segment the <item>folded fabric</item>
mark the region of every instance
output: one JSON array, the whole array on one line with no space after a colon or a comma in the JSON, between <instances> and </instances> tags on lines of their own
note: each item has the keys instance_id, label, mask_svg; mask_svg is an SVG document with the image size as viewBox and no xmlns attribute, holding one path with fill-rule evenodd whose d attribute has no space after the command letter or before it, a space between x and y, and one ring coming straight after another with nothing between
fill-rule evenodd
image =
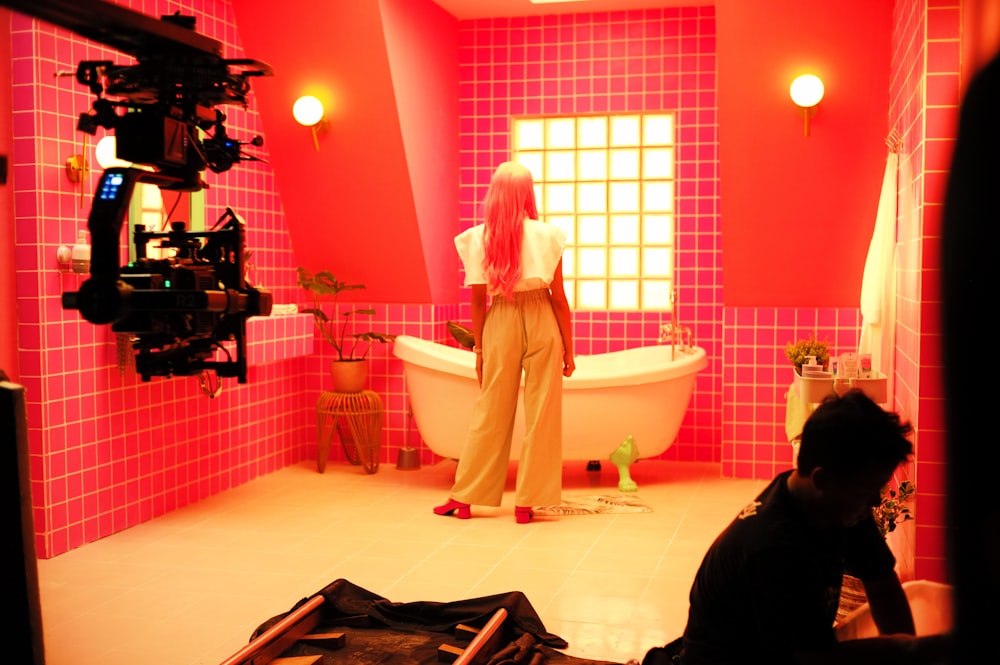
<instances>
[{"instance_id":1,"label":"folded fabric","mask_svg":"<svg viewBox=\"0 0 1000 665\"><path fill-rule=\"evenodd\" d=\"M338 579L317 593L324 597L323 614L324 621L334 623L345 620L352 625L381 625L398 630L417 630L451 633L459 623L481 628L500 607L507 610L512 639L524 634L530 634L543 645L560 649L569 646L563 638L548 632L531 604L522 592L516 591L465 600L446 602L427 601L393 602L344 579ZM284 617L287 613L272 618L257 628L251 640ZM290 612L308 600L303 598Z\"/></svg>"}]
</instances>

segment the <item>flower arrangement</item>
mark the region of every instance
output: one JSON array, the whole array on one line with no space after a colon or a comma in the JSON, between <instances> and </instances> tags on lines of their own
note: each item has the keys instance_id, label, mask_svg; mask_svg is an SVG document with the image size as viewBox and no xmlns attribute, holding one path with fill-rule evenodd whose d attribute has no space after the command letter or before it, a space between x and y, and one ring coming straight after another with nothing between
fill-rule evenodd
<instances>
[{"instance_id":1,"label":"flower arrangement","mask_svg":"<svg viewBox=\"0 0 1000 665\"><path fill-rule=\"evenodd\" d=\"M785 348L785 354L795 367L796 373L801 374L801 366L806 363L806 356L815 356L817 364L826 366L829 362L829 346L827 342L818 340L813 333L808 339L801 339L795 342L788 342Z\"/></svg>"},{"instance_id":2,"label":"flower arrangement","mask_svg":"<svg viewBox=\"0 0 1000 665\"><path fill-rule=\"evenodd\" d=\"M897 524L914 519L906 505L912 498L915 492L915 485L909 481L902 481L898 486L898 490L887 487L882 489L880 504L872 508L879 530L883 537L895 530Z\"/></svg>"},{"instance_id":3,"label":"flower arrangement","mask_svg":"<svg viewBox=\"0 0 1000 665\"><path fill-rule=\"evenodd\" d=\"M387 343L395 340L395 335L370 331L361 333L347 334L347 326L352 317L363 315L372 316L377 312L373 309L353 309L340 312L342 319L338 327L338 322L328 316L321 306L320 299L324 296L332 296L333 311L337 311L337 301L340 293L352 290L361 290L367 288L362 284L350 284L340 281L330 271L321 271L313 274L302 267L298 267L298 285L312 294L314 307L300 310L313 315L314 322L323 337L335 350L339 361L355 361L365 359L374 342ZM353 338L348 347L348 337Z\"/></svg>"}]
</instances>

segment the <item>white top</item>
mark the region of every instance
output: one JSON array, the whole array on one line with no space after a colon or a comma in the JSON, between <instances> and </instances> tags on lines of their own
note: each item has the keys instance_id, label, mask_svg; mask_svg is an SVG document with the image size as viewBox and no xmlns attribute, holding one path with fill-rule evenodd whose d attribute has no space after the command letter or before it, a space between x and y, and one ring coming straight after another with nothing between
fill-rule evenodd
<instances>
[{"instance_id":1,"label":"white top","mask_svg":"<svg viewBox=\"0 0 1000 665\"><path fill-rule=\"evenodd\" d=\"M566 243L566 233L558 227L532 219L524 219L521 253L521 280L513 287L515 291L549 287ZM485 225L481 224L470 228L455 237L455 244L465 269L465 286L488 283L483 271Z\"/></svg>"}]
</instances>

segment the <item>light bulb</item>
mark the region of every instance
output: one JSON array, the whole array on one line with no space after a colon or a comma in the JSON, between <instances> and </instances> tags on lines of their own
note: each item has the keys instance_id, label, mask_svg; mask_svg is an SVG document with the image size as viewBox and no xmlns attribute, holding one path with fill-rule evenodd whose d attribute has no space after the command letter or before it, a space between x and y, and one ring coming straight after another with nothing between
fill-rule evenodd
<instances>
[{"instance_id":1,"label":"light bulb","mask_svg":"<svg viewBox=\"0 0 1000 665\"><path fill-rule=\"evenodd\" d=\"M324 111L322 102L315 96L303 96L296 100L293 106L293 115L296 121L303 126L310 127L314 126L322 120Z\"/></svg>"},{"instance_id":2,"label":"light bulb","mask_svg":"<svg viewBox=\"0 0 1000 665\"><path fill-rule=\"evenodd\" d=\"M795 104L803 108L810 108L817 105L822 99L824 94L824 84L817 76L810 74L806 74L800 76L793 80L790 87L790 96Z\"/></svg>"}]
</instances>

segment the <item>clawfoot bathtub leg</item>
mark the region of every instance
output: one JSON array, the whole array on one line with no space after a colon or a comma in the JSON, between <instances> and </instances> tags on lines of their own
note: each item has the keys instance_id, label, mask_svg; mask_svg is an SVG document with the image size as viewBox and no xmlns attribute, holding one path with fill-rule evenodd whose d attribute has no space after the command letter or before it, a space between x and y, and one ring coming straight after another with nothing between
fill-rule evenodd
<instances>
[{"instance_id":1,"label":"clawfoot bathtub leg","mask_svg":"<svg viewBox=\"0 0 1000 665\"><path fill-rule=\"evenodd\" d=\"M637 484L633 481L630 475L629 468L638 458L639 452L632 435L629 435L621 445L610 455L610 459L617 467L620 475L618 487L621 492L635 492L638 488Z\"/></svg>"}]
</instances>

